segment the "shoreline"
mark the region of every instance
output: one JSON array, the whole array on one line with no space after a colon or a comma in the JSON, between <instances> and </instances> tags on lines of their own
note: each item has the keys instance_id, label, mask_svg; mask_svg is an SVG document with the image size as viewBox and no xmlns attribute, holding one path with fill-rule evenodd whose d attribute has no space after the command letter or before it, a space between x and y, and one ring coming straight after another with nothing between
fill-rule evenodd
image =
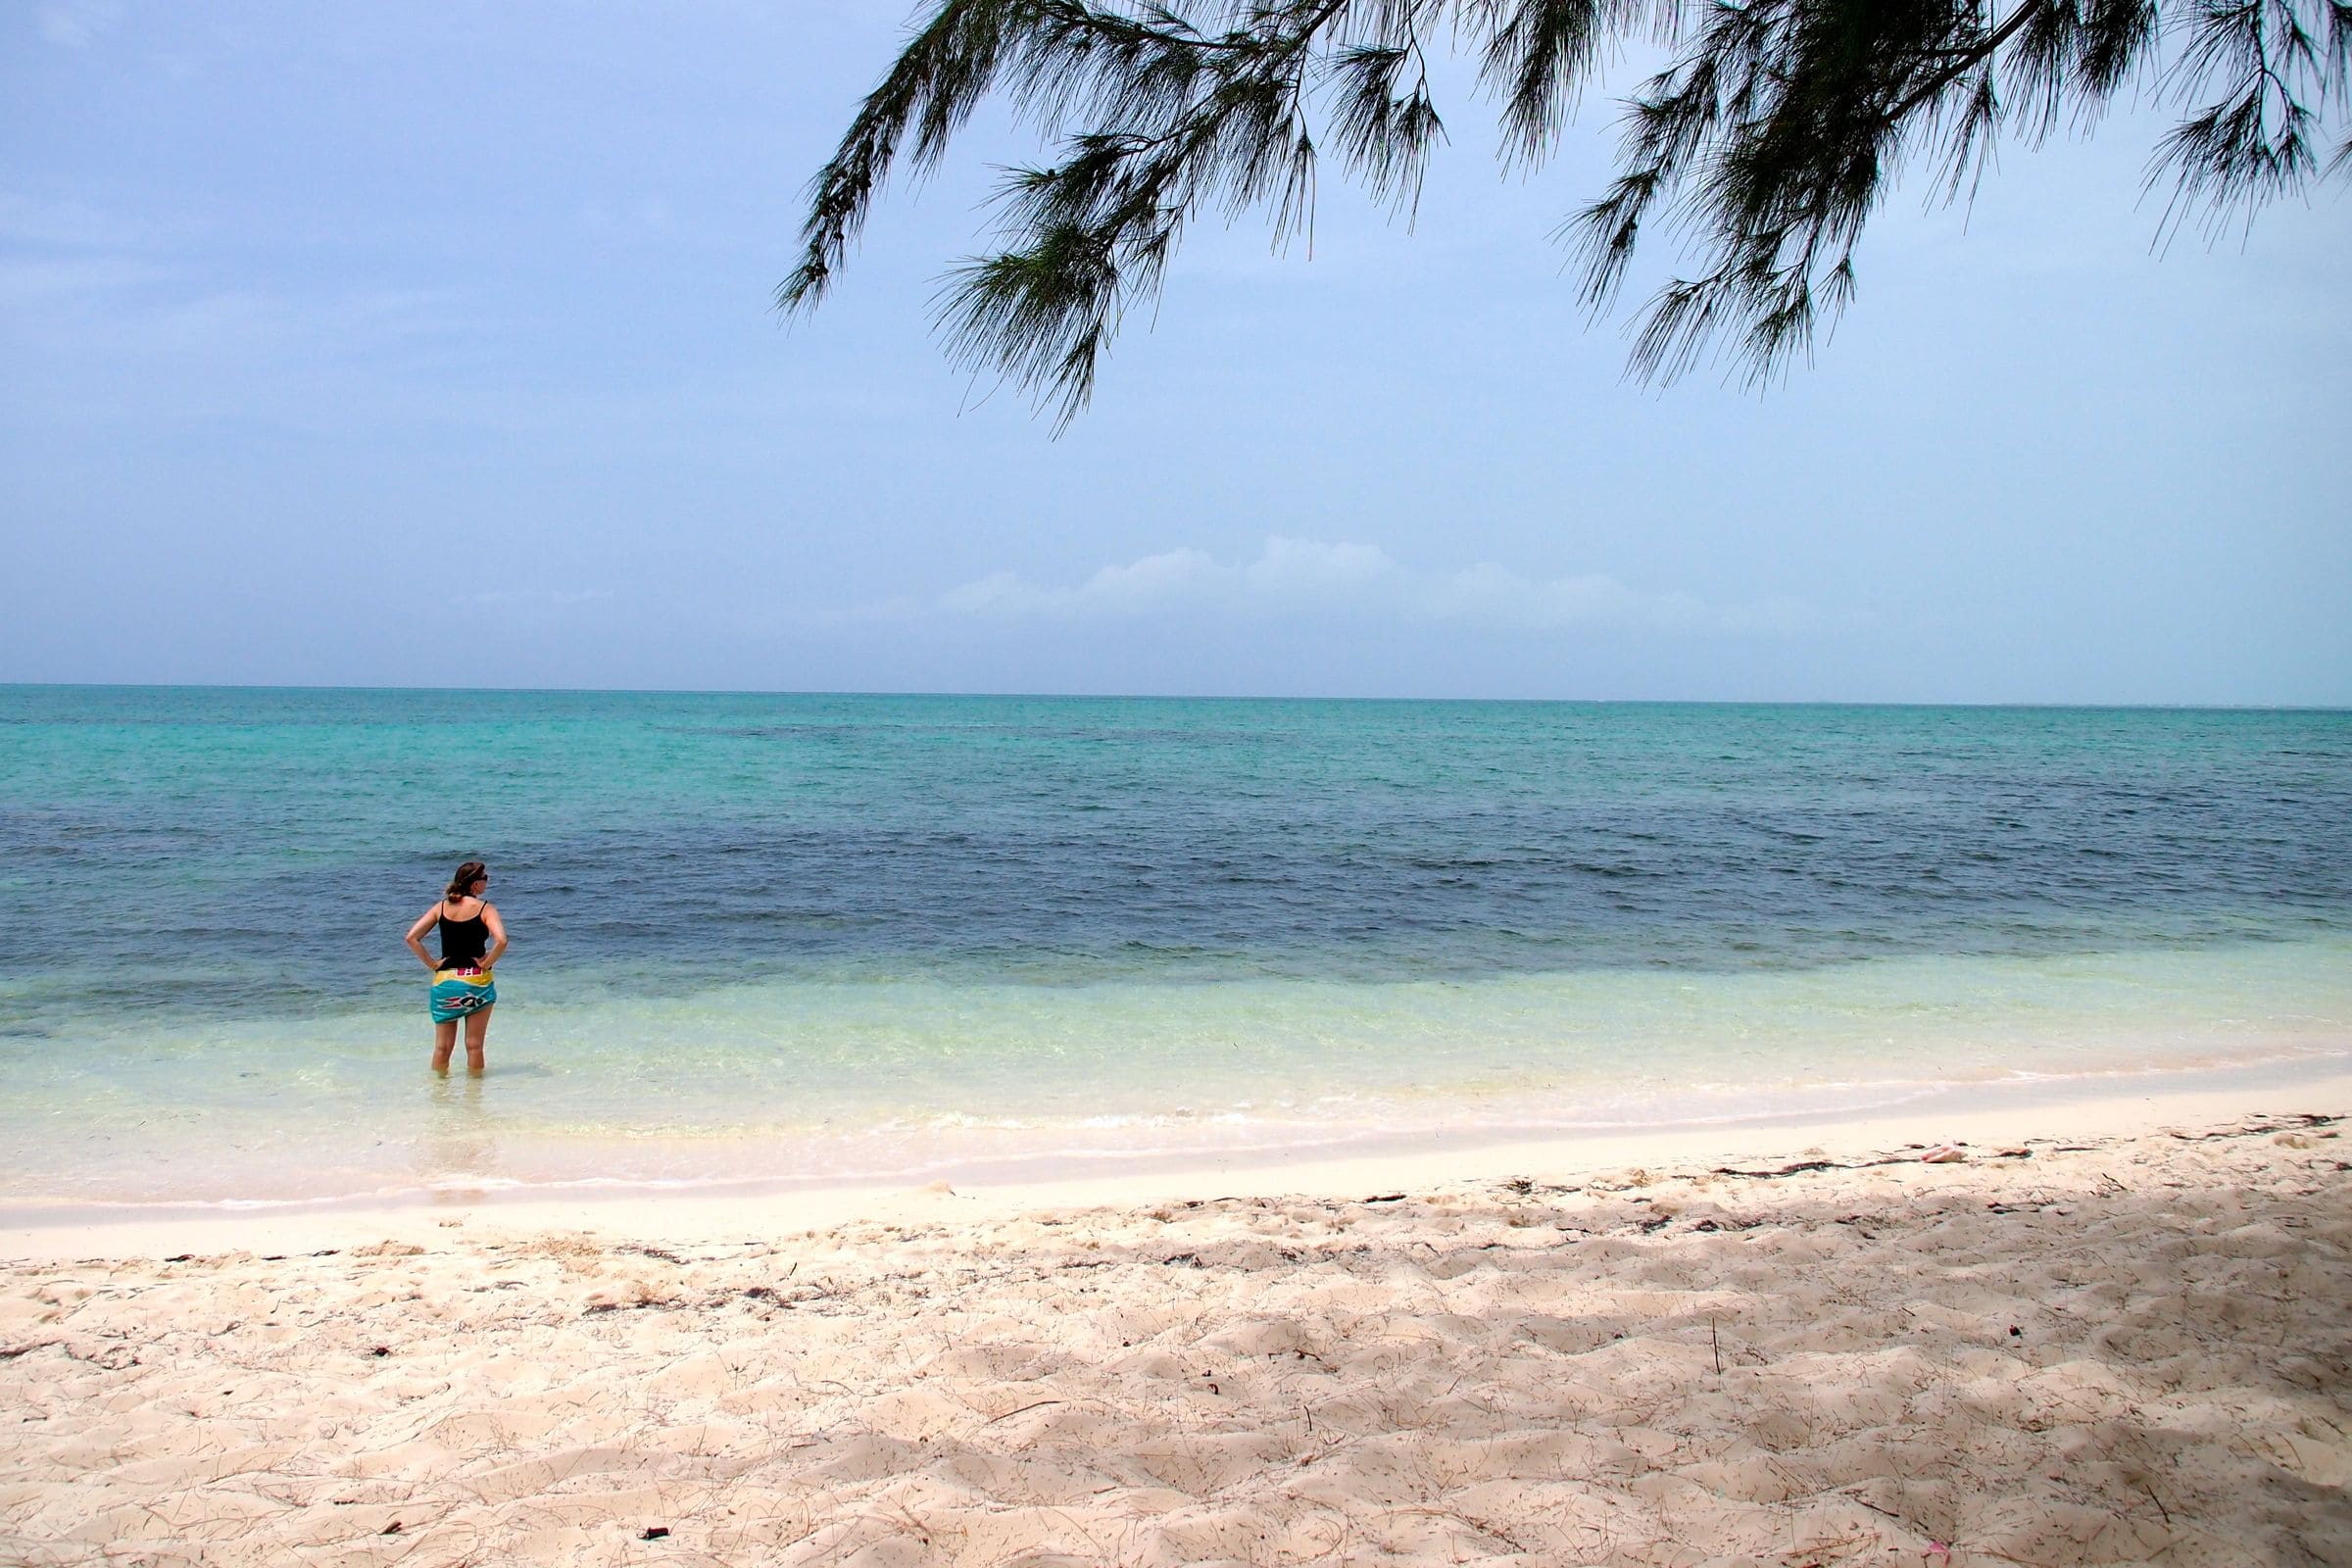
<instances>
[{"instance_id":1,"label":"shoreline","mask_svg":"<svg viewBox=\"0 0 2352 1568\"><path fill-rule=\"evenodd\" d=\"M2352 1076L1794 1129L1781 1126L1234 1171L731 1202L494 1205L52 1228L0 1263L0 1399L9 1402L0 1558L63 1568L124 1560L183 1564L762 1561L784 1568L1318 1562L1941 1564L2343 1561L2352 1544ZM1926 1162L1927 1141L1966 1157Z\"/></svg>"},{"instance_id":2,"label":"shoreline","mask_svg":"<svg viewBox=\"0 0 2352 1568\"><path fill-rule=\"evenodd\" d=\"M657 1045L718 1029L691 1063L588 1043L614 1039L597 1005L530 1011L493 1045L489 1078L434 1081L396 1032L286 1021L233 1043L199 1032L66 1037L25 1056L12 1156L0 1162L0 1226L121 1215L361 1208L473 1200L499 1204L665 1195L712 1199L947 1180L961 1187L1235 1168L1775 1123L1796 1126L1937 1114L1973 1102L2128 1094L2239 1068L2292 1072L2352 1054L2351 937L2247 941L2182 952L1944 959L1897 956L1757 974L1513 974L1479 983L1001 986L961 999L942 981L858 1000L837 987L724 985L664 1000L638 1023Z\"/></svg>"},{"instance_id":3,"label":"shoreline","mask_svg":"<svg viewBox=\"0 0 2352 1568\"><path fill-rule=\"evenodd\" d=\"M1374 1187L1420 1189L1536 1174L1551 1179L1635 1168L1664 1170L1819 1157L1873 1158L1906 1147L2015 1145L2030 1139L2115 1140L2173 1126L2285 1114L2352 1115L2352 1062L2335 1054L2211 1068L1956 1084L1886 1106L1777 1113L1752 1119L1562 1131L1500 1128L1414 1137L1383 1133L1340 1148L1146 1153L1111 1161L1054 1155L934 1166L887 1177L540 1188L421 1188L398 1195L226 1204L0 1203L0 1260L114 1256L205 1248L307 1250L362 1233L412 1239L461 1226L511 1232L562 1229L670 1239L807 1229L861 1221L934 1218L946 1213L996 1220L1033 1209L1140 1207L1203 1196L1338 1198Z\"/></svg>"}]
</instances>

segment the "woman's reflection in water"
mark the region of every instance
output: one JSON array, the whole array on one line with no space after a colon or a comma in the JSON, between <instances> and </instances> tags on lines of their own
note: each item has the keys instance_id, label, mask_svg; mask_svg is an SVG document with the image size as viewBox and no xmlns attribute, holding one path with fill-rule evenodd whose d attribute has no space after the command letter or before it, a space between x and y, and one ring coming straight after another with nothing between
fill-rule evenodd
<instances>
[{"instance_id":1,"label":"woman's reflection in water","mask_svg":"<svg viewBox=\"0 0 2352 1568\"><path fill-rule=\"evenodd\" d=\"M496 1175L498 1159L494 1125L484 1104L484 1078L470 1074L464 1077L438 1077L431 1081L428 1118L419 1149L420 1172L435 1203L466 1203L478 1200L485 1195L476 1184Z\"/></svg>"}]
</instances>

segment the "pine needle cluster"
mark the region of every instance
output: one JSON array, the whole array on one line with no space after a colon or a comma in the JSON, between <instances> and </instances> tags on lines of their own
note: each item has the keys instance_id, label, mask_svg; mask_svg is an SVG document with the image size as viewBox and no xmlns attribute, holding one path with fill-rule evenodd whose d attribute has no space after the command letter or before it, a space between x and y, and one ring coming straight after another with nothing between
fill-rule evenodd
<instances>
[{"instance_id":1,"label":"pine needle cluster","mask_svg":"<svg viewBox=\"0 0 2352 1568\"><path fill-rule=\"evenodd\" d=\"M777 292L788 312L819 302L890 173L935 166L981 101L1000 92L1054 144L1054 162L1006 171L999 193L1000 248L956 266L937 300L938 324L957 362L1025 385L1065 423L1090 398L1101 359L1127 309L1157 294L1186 226L1197 218L1268 213L1277 244L1311 223L1319 165L1327 157L1398 212L1411 213L1443 122L1431 91L1429 49L1466 51L1498 111L1504 162L1532 167L1554 149L1587 81L1630 40L1651 39L1672 61L1626 101L1616 178L1561 227L1576 248L1587 305L1609 308L1645 230L1664 218L1685 234L1697 265L1660 289L1642 315L1632 356L1637 374L1667 381L1721 352L1748 378L1770 378L1805 352L1855 294L1854 249L1867 220L1909 164L1929 160L1945 200L1973 190L1997 140L2087 128L2119 94L2145 87L2180 108L2182 118L2150 155L2150 187L2170 187L2166 228L2196 218L2220 231L2319 177L2328 123L2344 107L2352 56L2352 0L935 0L811 186L802 261ZM2352 162L2347 140L2327 172Z\"/></svg>"}]
</instances>

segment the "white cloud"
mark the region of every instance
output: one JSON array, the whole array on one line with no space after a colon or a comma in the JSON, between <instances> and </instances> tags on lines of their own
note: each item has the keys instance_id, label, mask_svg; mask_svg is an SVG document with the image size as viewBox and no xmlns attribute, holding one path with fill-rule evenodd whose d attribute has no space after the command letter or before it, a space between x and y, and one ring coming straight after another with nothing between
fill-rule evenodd
<instances>
[{"instance_id":1,"label":"white cloud","mask_svg":"<svg viewBox=\"0 0 2352 1568\"><path fill-rule=\"evenodd\" d=\"M1817 619L1805 604L1784 597L1721 605L1685 592L1642 592L1605 574L1536 578L1490 562L1447 572L1416 571L1373 545L1273 536L1254 560L1229 566L1198 549L1182 548L1099 569L1081 582L1045 584L1004 569L954 587L927 606L902 600L869 609L871 618L941 615L1003 620L1095 620L1206 615L1437 624L1513 631L1630 629L1704 634L1789 635L1809 629Z\"/></svg>"},{"instance_id":2,"label":"white cloud","mask_svg":"<svg viewBox=\"0 0 2352 1568\"><path fill-rule=\"evenodd\" d=\"M1229 596L1228 571L1200 550L1182 549L1145 558L1127 566L1104 566L1080 585L1062 587L1039 585L1008 571L998 571L951 589L938 600L939 608L953 612L1004 617L1048 615L1074 616L1131 614L1183 607Z\"/></svg>"},{"instance_id":3,"label":"white cloud","mask_svg":"<svg viewBox=\"0 0 2352 1568\"><path fill-rule=\"evenodd\" d=\"M1242 569L1250 593L1263 598L1357 602L1368 596L1386 597L1404 584L1406 575L1401 567L1379 547L1348 543L1333 544L1276 536L1269 537L1258 560Z\"/></svg>"}]
</instances>

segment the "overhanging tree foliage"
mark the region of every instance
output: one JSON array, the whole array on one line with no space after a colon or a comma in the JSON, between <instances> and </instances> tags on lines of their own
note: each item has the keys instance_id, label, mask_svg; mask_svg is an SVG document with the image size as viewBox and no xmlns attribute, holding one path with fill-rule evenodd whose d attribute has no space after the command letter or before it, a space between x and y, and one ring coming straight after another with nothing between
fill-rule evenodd
<instances>
[{"instance_id":1,"label":"overhanging tree foliage","mask_svg":"<svg viewBox=\"0 0 2352 1568\"><path fill-rule=\"evenodd\" d=\"M1633 348L1637 372L1671 379L1720 346L1756 377L1782 368L1854 294L1853 248L1869 216L1907 164L1932 159L1947 199L1970 187L2001 133L2039 140L2065 121L2085 128L2120 92L2150 87L2183 112L2152 155L2149 181L2172 187L2167 224L2194 215L2223 227L2312 181L2352 64L2352 4L2344 0L1291 0L1163 5L1118 0L938 0L812 183L804 258L777 294L785 310L811 308L825 294L893 166L932 167L983 98L1001 90L1059 147L1052 165L1006 172L1002 250L958 265L939 297L938 320L957 361L1024 383L1067 420L1089 398L1100 358L1126 308L1155 295L1186 226L1199 215L1269 210L1277 243L1309 221L1319 162L1328 152L1378 196L1409 211L1442 122L1430 91L1430 48L1467 49L1499 108L1505 162L1530 167L1553 149L1587 78L1626 40L1654 40L1673 62L1627 101L1617 177L1564 225L1581 258L1583 299L1598 310L1615 296L1645 224L1669 213L1686 224L1698 265L1649 302Z\"/></svg>"}]
</instances>

